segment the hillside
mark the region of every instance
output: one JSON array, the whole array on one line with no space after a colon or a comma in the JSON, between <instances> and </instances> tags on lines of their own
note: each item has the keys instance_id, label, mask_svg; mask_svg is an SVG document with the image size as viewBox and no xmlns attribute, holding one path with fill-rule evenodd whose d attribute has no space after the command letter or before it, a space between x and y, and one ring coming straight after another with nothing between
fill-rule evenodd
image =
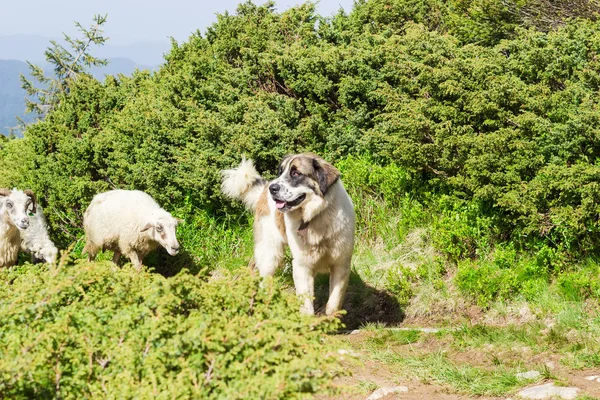
<instances>
[{"instance_id":1,"label":"hillside","mask_svg":"<svg viewBox=\"0 0 600 400\"><path fill-rule=\"evenodd\" d=\"M25 94L20 85L19 74L28 74L27 63L15 60L0 60L0 133L7 135L10 128L17 126L16 116L23 116L25 108L24 98Z\"/></svg>"},{"instance_id":2,"label":"hillside","mask_svg":"<svg viewBox=\"0 0 600 400\"><path fill-rule=\"evenodd\" d=\"M25 114L25 93L21 87L21 83L19 79L20 73L28 76L29 70L26 62L17 60L0 60L0 133L7 135L10 129L17 126L17 116L21 117L24 121L29 122L34 120L35 116ZM130 75L137 69L145 69L152 70L156 68L155 66L140 65L127 58L110 58L108 66L93 68L90 72L96 79L103 80L106 75L116 75L121 74ZM52 74L51 68L47 67L46 74Z\"/></svg>"},{"instance_id":3,"label":"hillside","mask_svg":"<svg viewBox=\"0 0 600 400\"><path fill-rule=\"evenodd\" d=\"M172 47L157 71L100 79L84 75L70 82L45 120L28 127L23 138L0 143L0 187L33 188L46 212L53 240L65 251L59 266L33 266L25 262L0 274L0 336L11 339L0 355L1 391L27 398L43 392L48 397L109 397L123 388L143 397L272 398L363 398L384 386L407 386L406 398L515 398L534 383L569 388L580 400L600 397L600 217L600 25L597 1L359 0L352 11L323 19L309 2L279 14L272 3L259 6L247 2L219 17L213 26ZM342 316L308 320L298 314L289 254L273 280L259 281L252 270L253 216L221 193L221 171L251 157L265 178L273 178L285 154L313 151L335 164L356 210L357 224L350 282ZM85 261L82 216L93 195L114 188L144 190L166 209L186 222L177 227L181 250L175 258L157 250L138 276L129 265L114 266L111 252L103 252L95 264ZM328 295L328 278L318 277L315 303L318 310Z\"/></svg>"},{"instance_id":4,"label":"hillside","mask_svg":"<svg viewBox=\"0 0 600 400\"><path fill-rule=\"evenodd\" d=\"M168 42L139 42L128 44L114 44L109 41L106 45L95 49L94 54L99 57L104 58L127 58L132 60L141 65L151 65L155 66L161 64L163 60L163 55L168 52L170 45ZM31 35L17 34L15 35L0 35L0 54L3 59L11 59L23 61L27 60L40 65L44 60L44 52L47 48L53 39L60 43L64 44L63 40L59 38L50 38L37 35Z\"/></svg>"}]
</instances>

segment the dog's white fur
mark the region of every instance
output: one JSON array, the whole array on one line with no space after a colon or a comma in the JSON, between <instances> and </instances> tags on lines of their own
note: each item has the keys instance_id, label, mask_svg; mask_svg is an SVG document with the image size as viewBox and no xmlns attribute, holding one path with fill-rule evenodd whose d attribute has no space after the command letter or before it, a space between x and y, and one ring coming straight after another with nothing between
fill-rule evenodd
<instances>
[{"instance_id":1,"label":"dog's white fur","mask_svg":"<svg viewBox=\"0 0 600 400\"><path fill-rule=\"evenodd\" d=\"M264 277L274 274L283 259L285 244L289 245L293 259L293 276L297 294L303 301L301 312L314 315L314 278L317 273L330 273L329 298L326 307L326 314L331 315L338 311L342 306L349 279L354 242L355 226L355 214L352 202L339 178L339 172L318 156L309 153L285 157L279 177L268 183L260 177L251 160L243 160L238 168L222 171L223 178L222 189L227 196L241 200L250 209L255 211L254 231L255 235L254 257L260 275ZM316 175L309 176L300 184L290 185L290 175L295 167L304 163L310 171L310 162L321 173L329 171L331 184L320 182ZM282 212L281 204L297 199L304 195L304 200ZM278 193L274 194L268 190L275 184L279 185ZM279 208L274 196L279 197Z\"/></svg>"}]
</instances>

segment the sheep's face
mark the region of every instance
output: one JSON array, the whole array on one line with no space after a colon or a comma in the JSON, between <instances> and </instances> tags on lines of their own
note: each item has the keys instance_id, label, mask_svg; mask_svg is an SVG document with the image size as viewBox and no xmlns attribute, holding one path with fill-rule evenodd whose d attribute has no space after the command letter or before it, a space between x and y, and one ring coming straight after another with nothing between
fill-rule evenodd
<instances>
[{"instance_id":1,"label":"sheep's face","mask_svg":"<svg viewBox=\"0 0 600 400\"><path fill-rule=\"evenodd\" d=\"M140 230L143 232L147 231L150 236L163 247L164 247L171 256L175 256L179 251L179 244L176 237L176 229L179 221L177 219L170 216L163 216L158 218L153 222L148 223Z\"/></svg>"},{"instance_id":2,"label":"sheep's face","mask_svg":"<svg viewBox=\"0 0 600 400\"><path fill-rule=\"evenodd\" d=\"M35 197L31 191L23 191L15 189L11 191L4 189L0 189L0 208L1 212L6 214L12 223L18 228L22 230L27 229L30 223L28 215L31 209L35 212L36 203L35 202Z\"/></svg>"}]
</instances>

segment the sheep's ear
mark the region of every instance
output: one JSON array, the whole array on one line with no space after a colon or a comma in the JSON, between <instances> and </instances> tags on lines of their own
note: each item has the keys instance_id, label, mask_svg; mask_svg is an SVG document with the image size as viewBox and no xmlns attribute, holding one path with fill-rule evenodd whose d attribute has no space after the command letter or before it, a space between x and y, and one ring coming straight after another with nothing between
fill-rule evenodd
<instances>
[{"instance_id":1,"label":"sheep's ear","mask_svg":"<svg viewBox=\"0 0 600 400\"><path fill-rule=\"evenodd\" d=\"M5 197L7 197L10 195L11 191L10 189L4 188L0 188L0 207L2 207L4 205Z\"/></svg>"},{"instance_id":2,"label":"sheep's ear","mask_svg":"<svg viewBox=\"0 0 600 400\"><path fill-rule=\"evenodd\" d=\"M32 213L36 214L37 201L36 197L33 191L28 189L23 192L31 199L32 203Z\"/></svg>"},{"instance_id":3,"label":"sheep's ear","mask_svg":"<svg viewBox=\"0 0 600 400\"><path fill-rule=\"evenodd\" d=\"M155 225L151 223L147 223L140 231L140 232L144 232L148 230L154 226Z\"/></svg>"}]
</instances>

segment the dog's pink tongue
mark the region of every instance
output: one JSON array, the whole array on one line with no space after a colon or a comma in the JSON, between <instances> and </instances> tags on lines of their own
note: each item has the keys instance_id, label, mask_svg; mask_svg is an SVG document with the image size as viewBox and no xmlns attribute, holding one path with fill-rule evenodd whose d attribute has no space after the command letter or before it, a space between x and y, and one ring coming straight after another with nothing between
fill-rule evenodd
<instances>
[{"instance_id":1,"label":"dog's pink tongue","mask_svg":"<svg viewBox=\"0 0 600 400\"><path fill-rule=\"evenodd\" d=\"M280 209L284 207L285 205L285 201L280 201L276 200L275 202L277 210L278 209Z\"/></svg>"}]
</instances>

